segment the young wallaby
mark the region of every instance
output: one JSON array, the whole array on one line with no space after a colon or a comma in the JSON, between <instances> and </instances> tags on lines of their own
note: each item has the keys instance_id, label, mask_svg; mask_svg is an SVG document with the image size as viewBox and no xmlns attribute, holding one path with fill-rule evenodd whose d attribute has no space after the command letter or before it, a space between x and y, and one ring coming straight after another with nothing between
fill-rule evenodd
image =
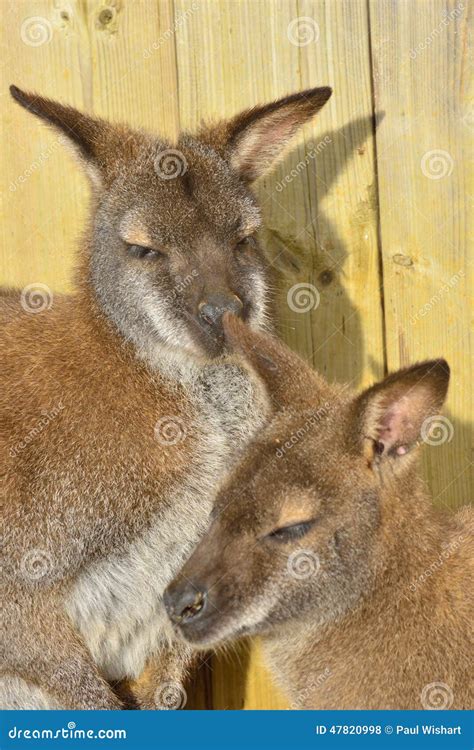
<instances>
[{"instance_id":1,"label":"young wallaby","mask_svg":"<svg viewBox=\"0 0 474 750\"><path fill-rule=\"evenodd\" d=\"M178 679L188 655L181 645L168 651L162 593L205 530L219 480L266 417L269 403L261 381L241 358L223 355L222 313L230 309L255 330L265 324L267 287L264 258L255 236L262 219L250 184L269 169L296 131L322 107L332 93L329 88L311 89L245 112L169 144L149 134L85 115L72 108L11 87L13 99L57 130L76 153L92 183L92 214L79 253L76 294L52 296L44 286L0 293L0 427L2 492L2 554L0 666L0 705L4 708L113 708L121 705L107 682L138 677L148 661L145 689L138 697L141 706L160 707L160 680Z\"/></svg>"},{"instance_id":2,"label":"young wallaby","mask_svg":"<svg viewBox=\"0 0 474 750\"><path fill-rule=\"evenodd\" d=\"M213 523L175 581L165 591L165 604L176 631L194 648L214 647L243 635L261 634L267 665L295 708L330 709L376 709L471 708L473 592L472 509L464 508L455 515L436 513L426 494L416 463L420 444L440 424L438 415L448 389L449 367L444 360L427 361L396 372L358 395L328 383L274 337L246 329L237 319L227 315L224 325L231 349L244 355L265 380L273 405L273 418L253 442L219 494L212 513Z\"/></svg>"}]
</instances>

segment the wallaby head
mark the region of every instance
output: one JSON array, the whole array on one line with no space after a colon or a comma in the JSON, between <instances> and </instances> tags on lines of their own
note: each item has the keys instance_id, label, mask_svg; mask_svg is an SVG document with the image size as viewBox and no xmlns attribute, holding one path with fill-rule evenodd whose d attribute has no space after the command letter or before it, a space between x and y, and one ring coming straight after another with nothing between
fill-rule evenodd
<instances>
[{"instance_id":1,"label":"wallaby head","mask_svg":"<svg viewBox=\"0 0 474 750\"><path fill-rule=\"evenodd\" d=\"M103 309L126 338L132 341L146 354L159 344L197 355L217 355L223 350L222 314L227 309L257 328L265 322L267 290L264 258L255 236L262 218L250 185L270 168L292 137L328 100L332 89L325 87L308 90L241 113L232 119L203 128L195 135L183 134L174 145L155 136L88 116L72 108L11 86L11 94L17 102L58 130L82 162L94 188L93 213L80 282L92 288Z\"/></svg>"},{"instance_id":2,"label":"wallaby head","mask_svg":"<svg viewBox=\"0 0 474 750\"><path fill-rule=\"evenodd\" d=\"M417 477L416 457L425 419L438 414L448 389L449 369L445 360L429 361L404 369L357 395L344 388L328 384L288 348L269 335L252 332L231 316L225 316L224 326L231 347L245 355L265 381L274 404L274 418L256 440L217 498L212 526L164 597L169 615L183 637L201 647L246 634L264 633L293 621L321 624L333 621L369 591L375 574L385 566L393 535L401 532L404 521L411 529L417 501L424 502Z\"/></svg>"}]
</instances>

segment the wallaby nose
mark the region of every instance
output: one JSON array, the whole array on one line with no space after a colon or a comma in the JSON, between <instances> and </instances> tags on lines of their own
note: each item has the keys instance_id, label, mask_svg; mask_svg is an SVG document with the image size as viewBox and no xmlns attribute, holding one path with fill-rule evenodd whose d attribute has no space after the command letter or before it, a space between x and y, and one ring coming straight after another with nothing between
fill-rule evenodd
<instances>
[{"instance_id":1,"label":"wallaby nose","mask_svg":"<svg viewBox=\"0 0 474 750\"><path fill-rule=\"evenodd\" d=\"M188 582L186 582L181 586L169 588L165 591L164 598L165 607L170 618L174 623L179 624L186 623L195 618L199 615L203 614L207 604L207 592L201 587L195 586Z\"/></svg>"},{"instance_id":2,"label":"wallaby nose","mask_svg":"<svg viewBox=\"0 0 474 750\"><path fill-rule=\"evenodd\" d=\"M215 293L207 295L206 299L200 302L198 308L201 319L210 325L215 327L221 324L223 314L227 311L231 312L237 316L241 316L243 311L243 304L239 297L234 294Z\"/></svg>"}]
</instances>

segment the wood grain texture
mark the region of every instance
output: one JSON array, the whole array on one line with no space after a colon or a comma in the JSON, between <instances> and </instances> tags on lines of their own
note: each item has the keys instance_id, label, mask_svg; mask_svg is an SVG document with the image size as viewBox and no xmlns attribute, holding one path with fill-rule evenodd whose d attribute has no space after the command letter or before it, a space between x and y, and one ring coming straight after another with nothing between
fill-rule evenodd
<instances>
[{"instance_id":1,"label":"wood grain texture","mask_svg":"<svg viewBox=\"0 0 474 750\"><path fill-rule=\"evenodd\" d=\"M286 341L332 380L351 382L356 388L409 361L441 355L449 360L453 373L448 412L450 441L425 450L425 472L438 504L456 506L468 500L472 440L469 278L469 201L472 197L472 78L469 65L468 0L152 0L20 0L2 3L1 48L1 111L2 183L0 275L3 284L44 283L57 290L69 289L75 248L87 209L87 183L52 133L9 100L7 88L12 82L94 113L173 137L179 130L300 89L320 85L333 85L334 96L275 171L257 185L266 221L262 237L275 278L279 330ZM189 708L281 708L286 704L264 670L258 645L244 645L234 652L207 660L189 694Z\"/></svg>"},{"instance_id":2,"label":"wood grain texture","mask_svg":"<svg viewBox=\"0 0 474 750\"><path fill-rule=\"evenodd\" d=\"M12 83L70 103L80 109L86 106L81 71L78 64L83 49L80 34L68 32L68 23L52 2L3 2L2 45L3 65L1 69L2 121L2 236L1 273L2 283L22 286L27 283L43 283L60 290L70 288L70 274L74 252L74 241L83 225L87 200L86 180L77 169L71 169L71 158L60 144L58 137L10 100L8 86ZM75 26L80 23L75 15Z\"/></svg>"},{"instance_id":3,"label":"wood grain texture","mask_svg":"<svg viewBox=\"0 0 474 750\"><path fill-rule=\"evenodd\" d=\"M472 260L469 256L469 223L472 219L472 147L473 143L472 94L468 37L468 2L448 2L432 0L418 4L420 12L413 16L413 2L371 2L370 11L376 108L385 111L385 117L377 131L377 150L388 366L392 369L423 358L444 356L453 370L445 421L438 419L431 438L435 444L424 453L425 471L437 505L454 507L468 501L472 494L472 307L469 296L472 291Z\"/></svg>"}]
</instances>

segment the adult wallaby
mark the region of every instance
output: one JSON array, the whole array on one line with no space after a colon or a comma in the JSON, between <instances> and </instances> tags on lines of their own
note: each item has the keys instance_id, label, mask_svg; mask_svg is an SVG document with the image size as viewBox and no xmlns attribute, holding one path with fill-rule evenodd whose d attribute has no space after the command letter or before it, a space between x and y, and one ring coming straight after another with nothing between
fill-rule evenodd
<instances>
[{"instance_id":1,"label":"adult wallaby","mask_svg":"<svg viewBox=\"0 0 474 750\"><path fill-rule=\"evenodd\" d=\"M177 578L165 592L165 604L178 633L196 648L214 646L243 635L261 634L267 665L295 708L334 709L376 709L467 708L471 706L473 592L472 509L465 508L452 515L436 512L427 496L416 464L420 443L446 424L437 416L447 393L450 369L444 360L427 361L396 372L358 395L328 383L274 337L248 330L237 320L227 315L224 325L232 350L243 354L265 381L273 404L273 416L267 428L258 435L220 493L212 512L213 523Z\"/></svg>"},{"instance_id":2,"label":"adult wallaby","mask_svg":"<svg viewBox=\"0 0 474 750\"><path fill-rule=\"evenodd\" d=\"M11 86L13 99L55 128L75 152L90 178L93 194L91 218L81 246L75 295L52 297L44 287L3 291L0 297L1 339L0 393L2 502L2 543L0 703L3 707L115 708L121 705L107 681L138 677L151 658L139 701L143 706L160 706L160 681L178 679L187 657L181 646L169 651L162 626L167 621L161 595L206 527L218 483L267 414L268 402L262 383L241 359L223 356L222 313L230 309L255 329L266 323L266 287L265 260L254 236L262 219L250 184L269 168L298 129L322 107L332 93L329 88L311 89L245 112L169 144L149 134L81 114L74 109Z\"/></svg>"}]
</instances>

